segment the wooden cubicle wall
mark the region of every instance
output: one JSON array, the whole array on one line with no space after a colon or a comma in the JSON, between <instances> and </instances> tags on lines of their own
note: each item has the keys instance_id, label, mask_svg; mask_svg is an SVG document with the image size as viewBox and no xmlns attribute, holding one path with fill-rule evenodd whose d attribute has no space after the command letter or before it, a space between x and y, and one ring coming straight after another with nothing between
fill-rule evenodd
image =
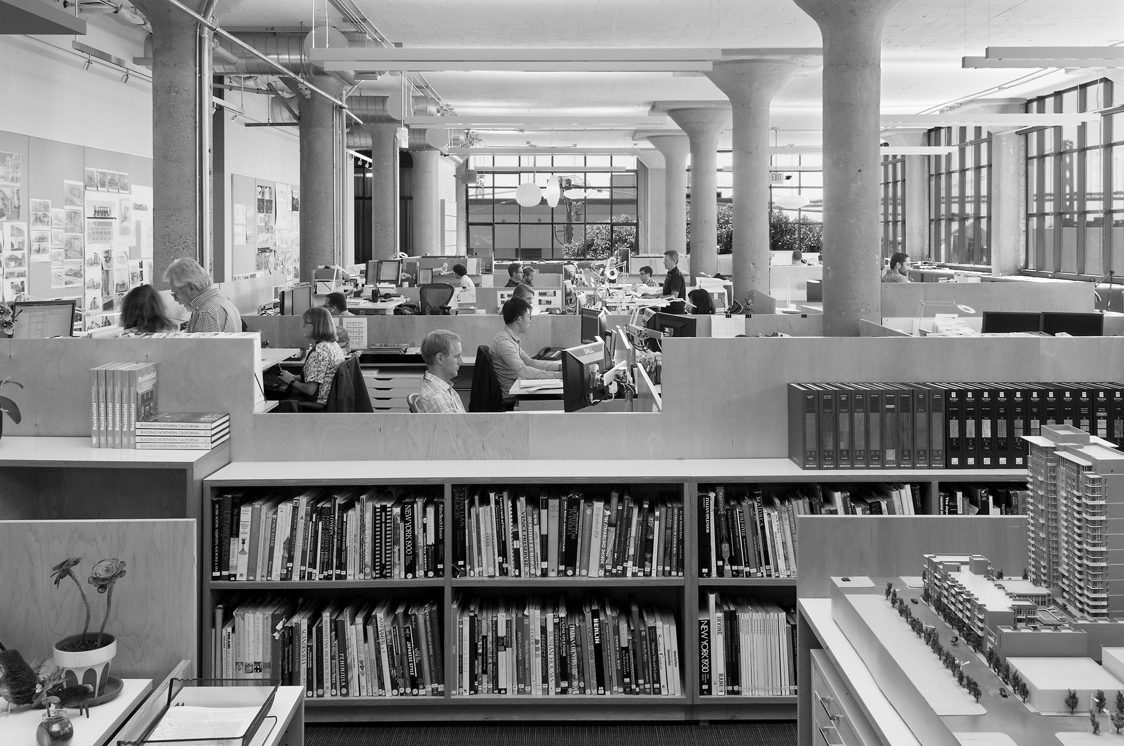
<instances>
[{"instance_id":1,"label":"wooden cubicle wall","mask_svg":"<svg viewBox=\"0 0 1124 746\"><path fill-rule=\"evenodd\" d=\"M1120 380L1124 365L1124 338L749 338L734 340L695 338L666 340L663 359L663 413L504 413L438 417L403 414L254 416L253 459L276 460L277 454L298 452L308 459L442 459L787 458L787 383L807 381L1067 381ZM533 464L518 467L533 474Z\"/></svg>"},{"instance_id":2,"label":"wooden cubicle wall","mask_svg":"<svg viewBox=\"0 0 1124 746\"><path fill-rule=\"evenodd\" d=\"M823 318L821 314L805 314L754 314L750 316L739 315L728 318L722 314L690 316L696 321L696 337L732 338L739 335L762 336L781 334L792 336L823 336ZM627 313L609 313L606 324L609 329L628 324L631 314Z\"/></svg>"},{"instance_id":3,"label":"wooden cubicle wall","mask_svg":"<svg viewBox=\"0 0 1124 746\"><path fill-rule=\"evenodd\" d=\"M0 378L9 378L23 384L23 388L5 387L3 394L15 400L22 413L22 423L5 422L4 434L30 436L89 436L91 424L91 399L90 368L107 363L129 361L157 363L158 404L160 412L226 412L230 413L234 459L242 448L248 450L251 438L251 421L258 364L253 337L207 337L198 335L173 338L130 338L108 339L68 338L40 340L0 340Z\"/></svg>"},{"instance_id":4,"label":"wooden cubicle wall","mask_svg":"<svg viewBox=\"0 0 1124 746\"><path fill-rule=\"evenodd\" d=\"M0 640L7 647L19 650L27 660L50 658L53 644L63 637L82 632L84 608L72 581L67 580L57 589L51 579L51 567L68 557L81 557L83 562L74 570L93 606L90 631L97 632L105 611L106 596L96 592L85 582L93 565L101 559L118 558L126 562L126 574L116 585L106 631L117 637L117 655L112 665L112 674L119 677L160 677L181 660L197 660L199 634L196 586L198 582L197 521L187 519L168 520L74 521L0 521L0 597L4 598L0 624Z\"/></svg>"},{"instance_id":5,"label":"wooden cubicle wall","mask_svg":"<svg viewBox=\"0 0 1124 746\"><path fill-rule=\"evenodd\" d=\"M501 316L494 314L475 314L448 316L402 315L368 315L368 344L406 344L418 347L426 334L437 329L446 329L461 335L463 354L474 355L477 345L491 345L494 336L505 327ZM564 348L580 344L580 319L574 315L541 314L533 317L530 330L523 338L523 347L531 354L545 346ZM262 343L274 347L297 347L309 344L303 337L301 317L296 316L245 316L244 320L249 331L261 331Z\"/></svg>"},{"instance_id":6,"label":"wooden cubicle wall","mask_svg":"<svg viewBox=\"0 0 1124 746\"><path fill-rule=\"evenodd\" d=\"M1092 283L1048 282L965 282L959 283L902 283L881 285L881 317L902 317L931 316L935 313L956 313L960 315L978 315L984 311L1006 311L1029 312L1052 311L1091 312L1095 310ZM971 313L956 309L956 303L974 309Z\"/></svg>"}]
</instances>

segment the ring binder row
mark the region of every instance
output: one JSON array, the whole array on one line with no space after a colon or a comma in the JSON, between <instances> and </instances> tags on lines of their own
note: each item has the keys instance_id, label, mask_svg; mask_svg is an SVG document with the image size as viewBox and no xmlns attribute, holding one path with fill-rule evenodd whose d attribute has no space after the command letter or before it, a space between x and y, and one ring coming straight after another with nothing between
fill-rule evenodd
<instances>
[{"instance_id":1,"label":"ring binder row","mask_svg":"<svg viewBox=\"0 0 1124 746\"><path fill-rule=\"evenodd\" d=\"M1081 383L1067 382L1010 383L990 382L894 382L886 383L789 383L789 457L803 469L1021 469L1027 466L1027 445L1024 436L1038 435L1043 424L1068 424L1119 446L1124 444L1124 384L1112 382Z\"/></svg>"}]
</instances>

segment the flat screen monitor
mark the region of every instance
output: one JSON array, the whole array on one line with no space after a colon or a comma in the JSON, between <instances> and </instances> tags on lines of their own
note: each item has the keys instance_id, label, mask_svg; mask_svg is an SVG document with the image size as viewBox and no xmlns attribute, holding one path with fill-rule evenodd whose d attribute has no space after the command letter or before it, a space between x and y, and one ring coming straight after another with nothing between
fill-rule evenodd
<instances>
[{"instance_id":1,"label":"flat screen monitor","mask_svg":"<svg viewBox=\"0 0 1124 746\"><path fill-rule=\"evenodd\" d=\"M696 337L696 320L689 316L657 312L650 317L646 324L648 329L660 332L669 337Z\"/></svg>"},{"instance_id":2,"label":"flat screen monitor","mask_svg":"<svg viewBox=\"0 0 1124 746\"><path fill-rule=\"evenodd\" d=\"M587 344L596 341L602 336L603 328L603 322L601 313L598 309L590 308L583 308L580 310L581 322L581 340L583 344Z\"/></svg>"},{"instance_id":3,"label":"flat screen monitor","mask_svg":"<svg viewBox=\"0 0 1124 746\"><path fill-rule=\"evenodd\" d=\"M996 333L1039 332L1041 328L1041 313L1024 312L982 311L981 333L987 334Z\"/></svg>"},{"instance_id":4,"label":"flat screen monitor","mask_svg":"<svg viewBox=\"0 0 1124 746\"><path fill-rule=\"evenodd\" d=\"M377 260L377 273L374 280L368 279L368 284L391 284L396 286L400 285L402 264L400 260Z\"/></svg>"},{"instance_id":5,"label":"flat screen monitor","mask_svg":"<svg viewBox=\"0 0 1124 746\"><path fill-rule=\"evenodd\" d=\"M604 342L581 345L563 350L562 357L564 411L569 412L577 411L592 404L591 376L594 365L599 369L604 360Z\"/></svg>"},{"instance_id":6,"label":"flat screen monitor","mask_svg":"<svg viewBox=\"0 0 1124 746\"><path fill-rule=\"evenodd\" d=\"M1103 315L1099 313L1061 312L1042 312L1041 331L1047 334L1053 335L1064 333L1073 336L1103 336Z\"/></svg>"},{"instance_id":7,"label":"flat screen monitor","mask_svg":"<svg viewBox=\"0 0 1124 746\"><path fill-rule=\"evenodd\" d=\"M282 302L281 315L300 315L313 306L313 286L308 283L299 283L284 291L282 295Z\"/></svg>"},{"instance_id":8,"label":"flat screen monitor","mask_svg":"<svg viewBox=\"0 0 1124 746\"><path fill-rule=\"evenodd\" d=\"M418 270L417 277L417 283L419 286L433 283L433 268L423 268Z\"/></svg>"},{"instance_id":9,"label":"flat screen monitor","mask_svg":"<svg viewBox=\"0 0 1124 746\"><path fill-rule=\"evenodd\" d=\"M73 330L76 300L68 300L32 301L16 302L12 304L12 310L15 316L15 320L12 331L13 338L26 339L40 339L54 337L66 337L73 336Z\"/></svg>"}]
</instances>

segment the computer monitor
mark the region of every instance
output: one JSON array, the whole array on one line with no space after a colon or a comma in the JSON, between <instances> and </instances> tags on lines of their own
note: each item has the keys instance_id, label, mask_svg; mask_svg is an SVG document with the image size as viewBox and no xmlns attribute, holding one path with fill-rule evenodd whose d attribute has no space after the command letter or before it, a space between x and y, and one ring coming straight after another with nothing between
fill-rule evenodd
<instances>
[{"instance_id":1,"label":"computer monitor","mask_svg":"<svg viewBox=\"0 0 1124 746\"><path fill-rule=\"evenodd\" d=\"M300 315L313 306L313 286L309 283L299 283L286 290L282 294L282 300L281 315Z\"/></svg>"},{"instance_id":2,"label":"computer monitor","mask_svg":"<svg viewBox=\"0 0 1124 746\"><path fill-rule=\"evenodd\" d=\"M582 308L580 311L581 323L581 340L584 345L598 340L603 337L604 327L604 322L601 310L591 308Z\"/></svg>"},{"instance_id":3,"label":"computer monitor","mask_svg":"<svg viewBox=\"0 0 1124 746\"><path fill-rule=\"evenodd\" d=\"M1000 333L1039 332L1041 328L1041 313L1028 312L982 311L981 333L985 334Z\"/></svg>"},{"instance_id":4,"label":"computer monitor","mask_svg":"<svg viewBox=\"0 0 1124 746\"><path fill-rule=\"evenodd\" d=\"M690 316L657 312L650 317L646 324L647 328L659 332L668 337L696 337L696 320ZM658 342L655 346L658 349Z\"/></svg>"},{"instance_id":5,"label":"computer monitor","mask_svg":"<svg viewBox=\"0 0 1124 746\"><path fill-rule=\"evenodd\" d=\"M1103 336L1103 325L1104 317L1101 313L1063 312L1042 312L1041 331L1051 335L1063 333L1073 336Z\"/></svg>"},{"instance_id":6,"label":"computer monitor","mask_svg":"<svg viewBox=\"0 0 1124 746\"><path fill-rule=\"evenodd\" d=\"M433 281L433 276L434 270L431 268L420 268L417 273L417 285L422 285L431 284Z\"/></svg>"},{"instance_id":7,"label":"computer monitor","mask_svg":"<svg viewBox=\"0 0 1124 746\"><path fill-rule=\"evenodd\" d=\"M54 337L69 337L73 335L76 300L27 301L13 303L12 308L15 318L11 337L19 339L40 339Z\"/></svg>"},{"instance_id":8,"label":"computer monitor","mask_svg":"<svg viewBox=\"0 0 1124 746\"><path fill-rule=\"evenodd\" d=\"M578 411L592 404L591 374L595 365L599 371L604 361L604 342L596 342L589 344L585 344L563 350L562 355L563 390L564 410L568 412Z\"/></svg>"},{"instance_id":9,"label":"computer monitor","mask_svg":"<svg viewBox=\"0 0 1124 746\"><path fill-rule=\"evenodd\" d=\"M401 260L377 260L377 273L374 280L369 277L367 281L370 284L391 284L397 286L401 284L401 271L402 264Z\"/></svg>"}]
</instances>

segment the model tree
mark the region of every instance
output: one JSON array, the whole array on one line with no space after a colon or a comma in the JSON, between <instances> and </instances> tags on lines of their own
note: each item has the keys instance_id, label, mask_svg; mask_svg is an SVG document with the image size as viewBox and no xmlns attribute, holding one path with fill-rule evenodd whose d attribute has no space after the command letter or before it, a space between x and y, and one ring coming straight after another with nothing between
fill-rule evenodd
<instances>
[{"instance_id":1,"label":"model tree","mask_svg":"<svg viewBox=\"0 0 1124 746\"><path fill-rule=\"evenodd\" d=\"M1022 699L1024 703L1028 701L1030 693L1029 688L1025 681L1020 681L1019 686L1017 692L1018 696Z\"/></svg>"},{"instance_id":2,"label":"model tree","mask_svg":"<svg viewBox=\"0 0 1124 746\"><path fill-rule=\"evenodd\" d=\"M887 582L885 590L885 597L889 599L893 590L893 586L892 582Z\"/></svg>"},{"instance_id":3,"label":"model tree","mask_svg":"<svg viewBox=\"0 0 1124 746\"><path fill-rule=\"evenodd\" d=\"M1066 706L1069 710L1071 715L1073 715L1078 704L1078 698L1076 692L1070 688L1064 702Z\"/></svg>"},{"instance_id":4,"label":"model tree","mask_svg":"<svg viewBox=\"0 0 1124 746\"><path fill-rule=\"evenodd\" d=\"M1122 729L1124 729L1124 712L1118 711L1111 714L1110 719L1112 724L1115 729L1117 734L1120 734Z\"/></svg>"},{"instance_id":5,"label":"model tree","mask_svg":"<svg viewBox=\"0 0 1124 746\"><path fill-rule=\"evenodd\" d=\"M979 684L974 679L970 681L969 692L974 698L978 702L982 694L982 690Z\"/></svg>"},{"instance_id":6,"label":"model tree","mask_svg":"<svg viewBox=\"0 0 1124 746\"><path fill-rule=\"evenodd\" d=\"M1099 734L1100 730L1100 722L1098 716L1098 711L1094 708L1090 708L1089 712L1092 728L1092 733L1095 735Z\"/></svg>"},{"instance_id":7,"label":"model tree","mask_svg":"<svg viewBox=\"0 0 1124 746\"><path fill-rule=\"evenodd\" d=\"M1020 690L1020 685L1023 683L1021 677L1017 671L1012 671L1010 679L1010 685L1013 691L1017 694Z\"/></svg>"},{"instance_id":8,"label":"model tree","mask_svg":"<svg viewBox=\"0 0 1124 746\"><path fill-rule=\"evenodd\" d=\"M1098 713L1102 713L1104 712L1107 700L1104 690L1097 690L1093 698L1093 703Z\"/></svg>"},{"instance_id":9,"label":"model tree","mask_svg":"<svg viewBox=\"0 0 1124 746\"><path fill-rule=\"evenodd\" d=\"M1115 709L1123 715L1124 715L1124 692L1118 691L1116 695L1115 702Z\"/></svg>"},{"instance_id":10,"label":"model tree","mask_svg":"<svg viewBox=\"0 0 1124 746\"><path fill-rule=\"evenodd\" d=\"M1001 677L1005 683L1010 683L1011 674L1011 670L1010 666L1008 662L1004 661L999 672Z\"/></svg>"}]
</instances>

